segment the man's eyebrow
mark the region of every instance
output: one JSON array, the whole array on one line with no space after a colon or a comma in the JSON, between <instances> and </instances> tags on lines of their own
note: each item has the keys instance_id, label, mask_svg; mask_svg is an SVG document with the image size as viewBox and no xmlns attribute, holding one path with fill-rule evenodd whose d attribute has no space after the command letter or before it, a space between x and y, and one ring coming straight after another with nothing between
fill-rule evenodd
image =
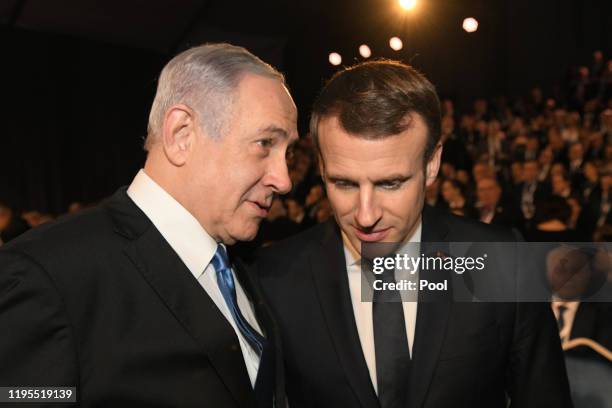
<instances>
[{"instance_id":1,"label":"man's eyebrow","mask_svg":"<svg viewBox=\"0 0 612 408\"><path fill-rule=\"evenodd\" d=\"M260 129L258 133L265 133L269 134L272 133L277 135L285 139L289 138L289 136L286 130L277 126L273 125L271 125L264 128Z\"/></svg>"},{"instance_id":2,"label":"man's eyebrow","mask_svg":"<svg viewBox=\"0 0 612 408\"><path fill-rule=\"evenodd\" d=\"M353 183L355 184L358 184L358 182L347 177L338 175L329 175L326 177L329 181L334 182L340 181Z\"/></svg>"},{"instance_id":3,"label":"man's eyebrow","mask_svg":"<svg viewBox=\"0 0 612 408\"><path fill-rule=\"evenodd\" d=\"M395 182L403 182L409 180L413 175L395 174L379 179L373 180L372 181L373 184L381 184ZM333 182L339 181L350 182L355 184L359 184L358 181L352 179L348 177L339 175L327 175L327 179Z\"/></svg>"},{"instance_id":4,"label":"man's eyebrow","mask_svg":"<svg viewBox=\"0 0 612 408\"><path fill-rule=\"evenodd\" d=\"M395 182L402 182L406 181L412 177L412 175L397 174L393 174L391 175L380 179L374 180L373 179L373 184L381 184Z\"/></svg>"}]
</instances>

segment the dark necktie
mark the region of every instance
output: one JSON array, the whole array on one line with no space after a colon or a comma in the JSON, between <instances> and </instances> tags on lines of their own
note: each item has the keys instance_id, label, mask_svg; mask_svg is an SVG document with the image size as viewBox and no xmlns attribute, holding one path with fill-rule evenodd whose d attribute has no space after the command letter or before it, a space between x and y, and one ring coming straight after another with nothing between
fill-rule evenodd
<instances>
[{"instance_id":1,"label":"dark necktie","mask_svg":"<svg viewBox=\"0 0 612 408\"><path fill-rule=\"evenodd\" d=\"M567 307L562 305L561 304L558 308L558 316L557 320L559 331L560 332L562 331L565 325L564 313L567 311Z\"/></svg>"},{"instance_id":2,"label":"dark necktie","mask_svg":"<svg viewBox=\"0 0 612 408\"><path fill-rule=\"evenodd\" d=\"M274 366L275 364L274 352L268 341L251 326L245 318L239 308L237 302L235 284L228 257L224 247L218 244L217 250L212 260L212 263L217 275L217 284L237 326L243 336L260 357L260 363L255 384L256 407L271 407L273 404L273 397L275 370Z\"/></svg>"},{"instance_id":3,"label":"dark necktie","mask_svg":"<svg viewBox=\"0 0 612 408\"><path fill-rule=\"evenodd\" d=\"M373 320L378 396L381 408L405 408L407 401L407 389L409 384L410 368L411 362L404 318L403 307L399 291L382 290L373 292ZM375 278L389 283L395 282L393 270L387 270Z\"/></svg>"}]
</instances>

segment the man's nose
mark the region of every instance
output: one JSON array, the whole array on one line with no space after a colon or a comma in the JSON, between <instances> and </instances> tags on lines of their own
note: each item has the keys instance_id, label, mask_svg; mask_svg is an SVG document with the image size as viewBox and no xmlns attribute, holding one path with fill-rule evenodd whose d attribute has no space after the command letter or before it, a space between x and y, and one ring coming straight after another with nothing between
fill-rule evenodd
<instances>
[{"instance_id":1,"label":"man's nose","mask_svg":"<svg viewBox=\"0 0 612 408\"><path fill-rule=\"evenodd\" d=\"M372 227L380 220L382 212L379 205L377 203L374 194L373 188L368 186L360 189L359 196L359 201L356 214L355 215L356 221L359 226L364 228L368 228Z\"/></svg>"},{"instance_id":2,"label":"man's nose","mask_svg":"<svg viewBox=\"0 0 612 408\"><path fill-rule=\"evenodd\" d=\"M264 184L271 187L275 193L281 194L285 194L291 191L292 183L289 174L286 160L284 156L278 155L271 164L265 177Z\"/></svg>"}]
</instances>

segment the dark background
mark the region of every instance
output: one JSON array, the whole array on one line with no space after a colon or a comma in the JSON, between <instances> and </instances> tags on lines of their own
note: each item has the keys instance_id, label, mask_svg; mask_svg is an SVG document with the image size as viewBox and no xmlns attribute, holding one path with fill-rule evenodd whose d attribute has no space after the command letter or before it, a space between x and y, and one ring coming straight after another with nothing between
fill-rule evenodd
<instances>
[{"instance_id":1,"label":"dark background","mask_svg":"<svg viewBox=\"0 0 612 408\"><path fill-rule=\"evenodd\" d=\"M397 58L416 66L434 82L442 96L452 98L460 109L468 107L474 98L521 94L538 84L549 94L560 94L559 86L578 64L588 64L595 49L601 49L608 59L612 54L612 1L597 0L421 0L414 13L401 13L395 0L280 1L251 2L212 0L106 0L0 0L0 78L2 126L0 132L0 196L20 207L58 214L65 212L71 201L94 202L112 193L118 186L128 184L145 158L141 147L159 70L176 52L204 42L225 41L244 46L285 72L300 112L300 129L303 136L309 108L321 84L337 69L327 62L329 51L341 52L344 66L360 60L357 46L368 43L375 57ZM479 31L469 35L460 28L463 18L472 16L480 21ZM395 34L404 41L404 50L395 53L388 46L388 39Z\"/></svg>"}]
</instances>

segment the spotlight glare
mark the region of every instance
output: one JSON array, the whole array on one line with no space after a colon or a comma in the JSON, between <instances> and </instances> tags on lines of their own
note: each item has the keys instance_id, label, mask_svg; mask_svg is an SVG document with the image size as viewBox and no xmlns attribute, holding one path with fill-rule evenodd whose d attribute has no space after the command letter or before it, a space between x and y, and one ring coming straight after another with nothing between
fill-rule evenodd
<instances>
[{"instance_id":1,"label":"spotlight glare","mask_svg":"<svg viewBox=\"0 0 612 408\"><path fill-rule=\"evenodd\" d=\"M402 8L406 10L410 10L414 8L416 6L417 2L417 0L399 0L399 4Z\"/></svg>"},{"instance_id":2,"label":"spotlight glare","mask_svg":"<svg viewBox=\"0 0 612 408\"><path fill-rule=\"evenodd\" d=\"M372 55L371 50L369 46L365 44L364 44L359 47L359 52L362 57L367 59L368 58Z\"/></svg>"},{"instance_id":3,"label":"spotlight glare","mask_svg":"<svg viewBox=\"0 0 612 408\"><path fill-rule=\"evenodd\" d=\"M396 51L398 51L402 49L403 48L403 44L402 40L398 37L393 37L389 40L389 44L392 49Z\"/></svg>"},{"instance_id":4,"label":"spotlight glare","mask_svg":"<svg viewBox=\"0 0 612 408\"><path fill-rule=\"evenodd\" d=\"M477 31L478 27L478 22L475 18L469 17L463 20L462 28L467 32L470 33Z\"/></svg>"},{"instance_id":5,"label":"spotlight glare","mask_svg":"<svg viewBox=\"0 0 612 408\"><path fill-rule=\"evenodd\" d=\"M335 52L333 52L329 54L329 61L331 65L337 66L341 64L342 62L342 58L340 54Z\"/></svg>"}]
</instances>

